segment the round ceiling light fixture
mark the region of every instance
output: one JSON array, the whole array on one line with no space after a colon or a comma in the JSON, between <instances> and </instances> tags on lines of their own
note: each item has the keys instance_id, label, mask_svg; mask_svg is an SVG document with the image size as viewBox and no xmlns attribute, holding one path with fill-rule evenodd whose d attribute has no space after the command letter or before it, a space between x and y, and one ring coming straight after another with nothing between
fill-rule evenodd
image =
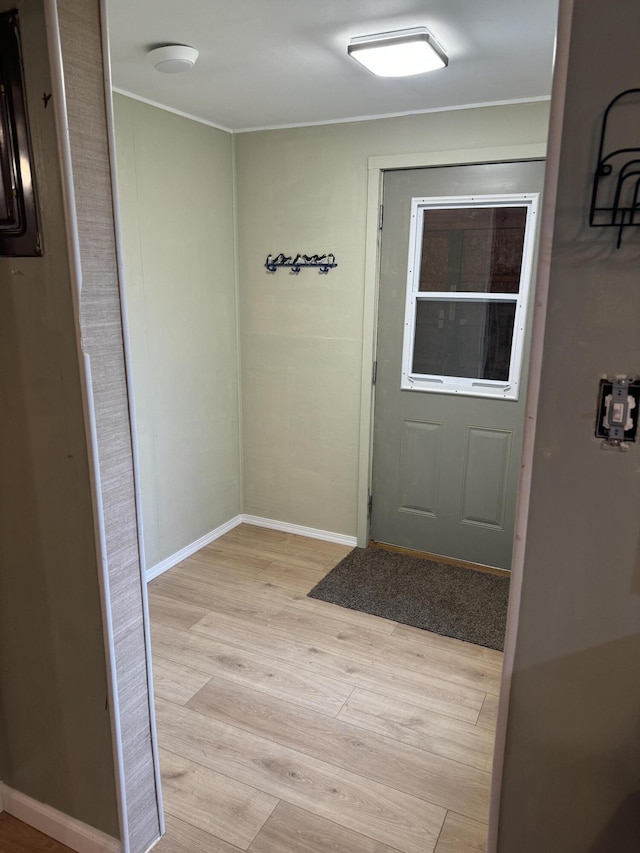
<instances>
[{"instance_id":1,"label":"round ceiling light fixture","mask_svg":"<svg viewBox=\"0 0 640 853\"><path fill-rule=\"evenodd\" d=\"M199 51L192 47L184 45L167 45L150 50L147 54L147 59L155 68L159 72L172 74L181 73L191 70L199 55Z\"/></svg>"}]
</instances>

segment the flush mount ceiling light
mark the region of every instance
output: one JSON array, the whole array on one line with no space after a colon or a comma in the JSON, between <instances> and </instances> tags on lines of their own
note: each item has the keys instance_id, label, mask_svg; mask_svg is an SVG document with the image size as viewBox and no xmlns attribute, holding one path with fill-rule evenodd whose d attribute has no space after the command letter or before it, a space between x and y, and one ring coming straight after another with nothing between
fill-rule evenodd
<instances>
[{"instance_id":1,"label":"flush mount ceiling light","mask_svg":"<svg viewBox=\"0 0 640 853\"><path fill-rule=\"evenodd\" d=\"M420 74L448 66L448 58L431 33L424 27L414 28L353 38L348 45L348 54L376 75L386 77L401 77Z\"/></svg>"},{"instance_id":2,"label":"flush mount ceiling light","mask_svg":"<svg viewBox=\"0 0 640 853\"><path fill-rule=\"evenodd\" d=\"M147 52L147 59L155 68L159 72L172 74L181 73L191 70L199 55L199 51L192 47L184 45L167 45L165 46L156 48Z\"/></svg>"}]
</instances>

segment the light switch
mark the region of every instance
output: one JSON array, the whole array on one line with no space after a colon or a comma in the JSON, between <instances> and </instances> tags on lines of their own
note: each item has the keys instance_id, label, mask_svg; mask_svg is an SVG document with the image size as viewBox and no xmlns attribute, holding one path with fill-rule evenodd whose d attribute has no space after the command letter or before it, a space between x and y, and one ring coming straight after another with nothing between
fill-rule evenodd
<instances>
[{"instance_id":1,"label":"light switch","mask_svg":"<svg viewBox=\"0 0 640 853\"><path fill-rule=\"evenodd\" d=\"M636 441L638 425L638 415L640 404L640 381L626 376L620 376L613 378L600 380L598 407L596 421L595 437L605 439L605 445L615 447Z\"/></svg>"}]
</instances>

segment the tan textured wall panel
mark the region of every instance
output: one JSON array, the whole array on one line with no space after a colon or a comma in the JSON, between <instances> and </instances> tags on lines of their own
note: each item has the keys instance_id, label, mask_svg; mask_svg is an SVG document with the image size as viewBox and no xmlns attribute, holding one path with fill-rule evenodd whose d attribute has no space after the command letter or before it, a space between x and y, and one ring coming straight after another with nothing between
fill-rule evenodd
<instances>
[{"instance_id":1,"label":"tan textured wall panel","mask_svg":"<svg viewBox=\"0 0 640 853\"><path fill-rule=\"evenodd\" d=\"M131 437L115 242L101 44L100 7L98 0L61 0L58 4L82 270L81 327L84 349L90 357L98 448L115 652L129 836L132 853L145 850L159 835L159 822L153 758L143 616L142 585L136 516Z\"/></svg>"},{"instance_id":2,"label":"tan textured wall panel","mask_svg":"<svg viewBox=\"0 0 640 853\"><path fill-rule=\"evenodd\" d=\"M140 458L140 486L147 567L154 566L224 524L240 512L240 476L232 140L231 134L117 94L114 100L126 302L130 330L132 377Z\"/></svg>"}]
</instances>

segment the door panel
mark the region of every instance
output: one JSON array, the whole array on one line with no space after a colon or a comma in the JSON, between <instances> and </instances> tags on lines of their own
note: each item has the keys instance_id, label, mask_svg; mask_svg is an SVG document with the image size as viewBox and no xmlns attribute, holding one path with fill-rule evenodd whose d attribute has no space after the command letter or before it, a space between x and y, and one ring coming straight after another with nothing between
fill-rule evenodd
<instances>
[{"instance_id":1,"label":"door panel","mask_svg":"<svg viewBox=\"0 0 640 853\"><path fill-rule=\"evenodd\" d=\"M503 530L507 506L508 480L510 457L513 433L505 431L482 429L472 427L468 429L466 455L466 462L462 492L462 508L461 519L463 523L478 524Z\"/></svg>"},{"instance_id":2,"label":"door panel","mask_svg":"<svg viewBox=\"0 0 640 853\"><path fill-rule=\"evenodd\" d=\"M404 420L401 450L400 479L401 510L436 516L438 503L439 469L441 454L442 424L422 423ZM422 463L419 467L414 464L415 458L420 458Z\"/></svg>"},{"instance_id":3,"label":"door panel","mask_svg":"<svg viewBox=\"0 0 640 853\"><path fill-rule=\"evenodd\" d=\"M373 454L371 539L407 548L510 569L526 390L527 333L518 400L401 389L403 344L412 198L467 196L542 192L544 162L530 162L435 168L389 172L384 179L384 226L381 243ZM460 295L460 281L471 282L466 288L481 291L487 279L487 246L491 244L493 291L513 292L513 256L519 251L507 231L492 242L480 215L464 236L448 232L438 235L438 222L423 249L420 290L451 290L452 300L422 305L415 322L424 324L424 348L413 356L431 365L433 351L450 365L453 357L438 341L439 331L449 323L467 327L502 323L499 300L481 317L475 302ZM455 356L466 359L466 353L459 348ZM459 263L450 263L458 252ZM450 307L457 297L461 304Z\"/></svg>"}]
</instances>

